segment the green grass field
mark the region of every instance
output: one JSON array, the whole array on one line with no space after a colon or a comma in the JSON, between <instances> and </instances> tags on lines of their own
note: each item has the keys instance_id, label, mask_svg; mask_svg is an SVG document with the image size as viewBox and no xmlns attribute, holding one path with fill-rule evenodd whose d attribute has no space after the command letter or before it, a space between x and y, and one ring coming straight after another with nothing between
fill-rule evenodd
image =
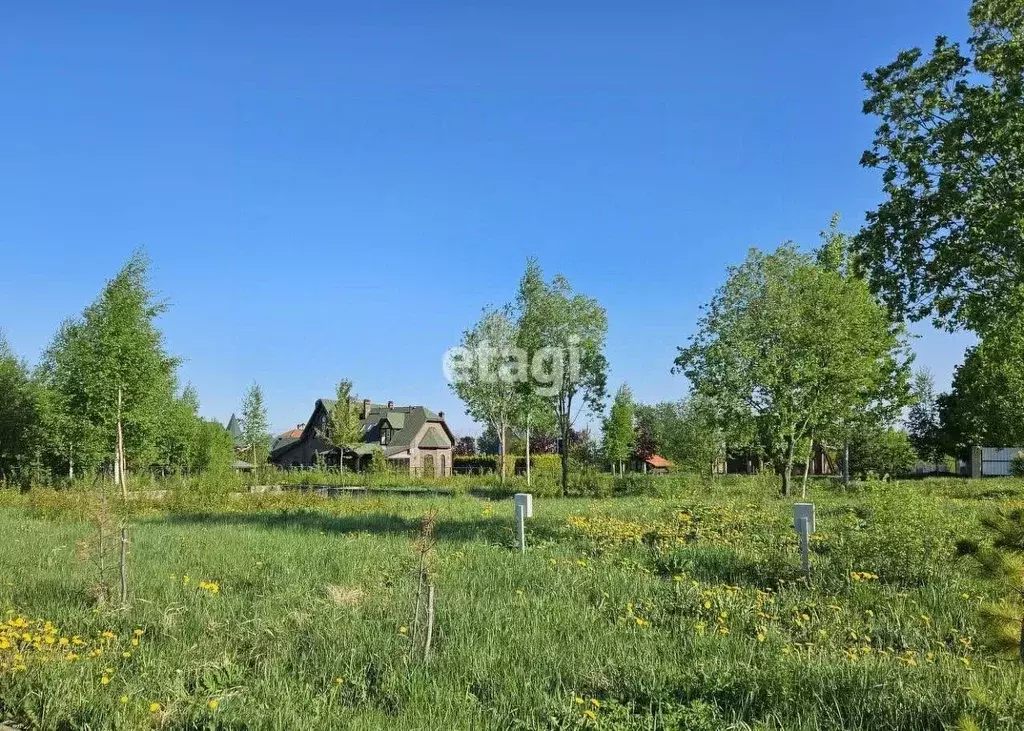
<instances>
[{"instance_id":1,"label":"green grass field","mask_svg":"<svg viewBox=\"0 0 1024 731\"><path fill-rule=\"evenodd\" d=\"M1005 589L975 577L970 560L955 558L956 539L981 535L977 517L993 507L1023 501L1024 484L1013 481L930 481L884 485L850 496L815 486L819 530L812 539L813 583L802 582L790 503L775 496L774 483L734 478L709 487L696 482L669 498L537 499L525 557L514 550L511 501L434 497L262 495L133 503L129 608L95 609L95 566L77 555L76 543L91 536L86 497L70 493L0 494L0 687L0 718L39 728L310 729L865 729L1024 728L1024 675L1015 660L988 647L980 616L981 605L999 599ZM436 547L430 563L437 596L436 640L432 656L424 661L414 618L417 560L413 546L423 514L436 510Z\"/></svg>"}]
</instances>

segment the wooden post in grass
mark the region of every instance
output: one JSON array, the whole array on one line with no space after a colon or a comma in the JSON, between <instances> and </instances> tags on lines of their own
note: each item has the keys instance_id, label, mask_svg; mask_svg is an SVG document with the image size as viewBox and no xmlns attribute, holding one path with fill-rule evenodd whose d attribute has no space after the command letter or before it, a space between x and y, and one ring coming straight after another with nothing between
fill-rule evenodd
<instances>
[{"instance_id":1,"label":"wooden post in grass","mask_svg":"<svg viewBox=\"0 0 1024 731\"><path fill-rule=\"evenodd\" d=\"M426 614L427 612L426 623L426 635L424 647L424 660L428 660L432 642L435 611L435 588L432 582L428 587L427 603Z\"/></svg>"},{"instance_id":2,"label":"wooden post in grass","mask_svg":"<svg viewBox=\"0 0 1024 731\"><path fill-rule=\"evenodd\" d=\"M122 526L121 531L120 571L121 591L121 604L125 606L128 602L128 587L127 564L128 538L128 531L127 526Z\"/></svg>"}]
</instances>

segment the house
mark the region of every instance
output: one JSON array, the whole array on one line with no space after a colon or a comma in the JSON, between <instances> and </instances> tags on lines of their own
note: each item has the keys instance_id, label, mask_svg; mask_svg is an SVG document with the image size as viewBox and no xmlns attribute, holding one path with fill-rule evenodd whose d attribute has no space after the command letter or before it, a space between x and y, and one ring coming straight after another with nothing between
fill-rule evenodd
<instances>
[{"instance_id":1,"label":"house","mask_svg":"<svg viewBox=\"0 0 1024 731\"><path fill-rule=\"evenodd\" d=\"M245 442L242 429L236 415L232 413L226 429L231 434L235 451L238 454L248 449L248 446Z\"/></svg>"},{"instance_id":2,"label":"house","mask_svg":"<svg viewBox=\"0 0 1024 731\"><path fill-rule=\"evenodd\" d=\"M658 455L651 455L643 459L635 458L631 463L631 467L634 471L655 474L663 474L668 472L674 466L672 462Z\"/></svg>"},{"instance_id":3,"label":"house","mask_svg":"<svg viewBox=\"0 0 1024 731\"><path fill-rule=\"evenodd\" d=\"M277 438L269 458L272 463L285 469L317 465L337 466L343 458L345 468L359 471L368 467L375 451L382 451L391 469L415 475L446 476L451 474L454 438L444 419L444 412L435 413L422 406L396 406L390 401L385 405L363 400L359 408L363 439L361 443L340 450L324 440L321 435L328 422L330 410L336 402L332 399L318 399L306 424Z\"/></svg>"}]
</instances>

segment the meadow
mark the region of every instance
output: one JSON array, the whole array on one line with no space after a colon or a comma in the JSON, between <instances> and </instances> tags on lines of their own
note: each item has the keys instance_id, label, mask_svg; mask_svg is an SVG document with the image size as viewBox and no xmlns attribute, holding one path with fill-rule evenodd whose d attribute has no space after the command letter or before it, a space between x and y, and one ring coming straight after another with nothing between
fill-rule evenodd
<instances>
[{"instance_id":1,"label":"meadow","mask_svg":"<svg viewBox=\"0 0 1024 731\"><path fill-rule=\"evenodd\" d=\"M73 491L0 492L0 720L46 729L697 729L1024 729L1024 675L1018 662L988 644L981 608L1004 597L1005 588L977 575L969 559L956 557L957 540L982 536L978 518L998 506L1024 504L1024 482L948 480L868 484L852 494L824 481L811 486L818 527L811 540L812 582L803 580L790 501L777 496L775 480L732 478L712 481L674 479L654 496L537 499L525 556L515 551L511 500L468 496L351 495L328 499L312 494L217 495L183 491L131 502L130 604L96 608L94 563L77 547L95 531L84 518L95 508L90 494ZM434 515L436 545L427 561L437 597L436 635L431 655L424 659L416 617L417 537L427 514Z\"/></svg>"}]
</instances>

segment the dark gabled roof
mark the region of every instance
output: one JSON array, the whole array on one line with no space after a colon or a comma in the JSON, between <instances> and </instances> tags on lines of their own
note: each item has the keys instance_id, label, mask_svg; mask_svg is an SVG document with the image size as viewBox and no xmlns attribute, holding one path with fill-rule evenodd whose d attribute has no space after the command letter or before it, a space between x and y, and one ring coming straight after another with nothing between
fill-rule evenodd
<instances>
[{"instance_id":1,"label":"dark gabled roof","mask_svg":"<svg viewBox=\"0 0 1024 731\"><path fill-rule=\"evenodd\" d=\"M233 439L235 446L241 446L243 442L242 438L243 434L242 429L236 416L233 412L226 428L231 435Z\"/></svg>"},{"instance_id":2,"label":"dark gabled roof","mask_svg":"<svg viewBox=\"0 0 1024 731\"><path fill-rule=\"evenodd\" d=\"M443 448L454 444L454 437L444 421L434 412L422 406L388 406L384 404L370 404L367 417L360 420L363 432L363 442L367 444L379 444L381 423L385 421L392 427L391 440L384 450L386 457L411 448L413 441L425 423L436 423L442 433L427 435L431 442L422 446ZM336 399L317 399L313 414L306 426L302 438L307 439L315 435L315 425L320 408L329 413L335 404ZM362 410L362 402L353 401L353 407ZM451 441L445 443L444 435Z\"/></svg>"}]
</instances>

